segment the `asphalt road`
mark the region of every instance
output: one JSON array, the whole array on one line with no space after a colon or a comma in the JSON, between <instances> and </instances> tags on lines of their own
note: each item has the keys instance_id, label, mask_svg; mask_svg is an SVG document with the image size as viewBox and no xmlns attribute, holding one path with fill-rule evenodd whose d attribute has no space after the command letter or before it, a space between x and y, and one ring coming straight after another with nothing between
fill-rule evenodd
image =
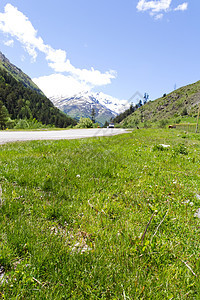
<instances>
[{"instance_id":1,"label":"asphalt road","mask_svg":"<svg viewBox=\"0 0 200 300\"><path fill-rule=\"evenodd\" d=\"M4 144L10 142L24 141L39 140L51 140L72 139L76 139L92 137L96 137L111 136L120 134L127 133L127 131L123 129L119 128L98 128L96 129L74 129L66 130L34 131L0 131L0 144Z\"/></svg>"}]
</instances>

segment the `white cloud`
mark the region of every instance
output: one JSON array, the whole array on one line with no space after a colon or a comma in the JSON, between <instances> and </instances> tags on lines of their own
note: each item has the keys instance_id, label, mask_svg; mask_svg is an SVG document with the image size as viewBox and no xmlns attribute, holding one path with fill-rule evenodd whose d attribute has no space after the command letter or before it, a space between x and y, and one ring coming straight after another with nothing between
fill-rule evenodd
<instances>
[{"instance_id":1,"label":"white cloud","mask_svg":"<svg viewBox=\"0 0 200 300\"><path fill-rule=\"evenodd\" d=\"M161 20L162 19L164 15L162 14L158 14L155 16L155 20Z\"/></svg>"},{"instance_id":2,"label":"white cloud","mask_svg":"<svg viewBox=\"0 0 200 300\"><path fill-rule=\"evenodd\" d=\"M4 45L8 46L9 47L13 47L14 45L14 40L13 39L9 39L11 40L4 41Z\"/></svg>"},{"instance_id":3,"label":"white cloud","mask_svg":"<svg viewBox=\"0 0 200 300\"><path fill-rule=\"evenodd\" d=\"M53 75L38 77L40 78L34 78L33 80L36 84L44 93L47 97L58 96L63 96L68 97L73 96L73 95L83 91L89 91L91 88L91 86L77 80L71 76L66 76L62 74L51 74Z\"/></svg>"},{"instance_id":4,"label":"white cloud","mask_svg":"<svg viewBox=\"0 0 200 300\"><path fill-rule=\"evenodd\" d=\"M116 72L111 70L104 73L101 73L100 71L93 68L89 69L80 69L73 66L70 61L67 57L66 51L59 49L55 49L48 45L44 43L43 39L39 36L37 32L27 17L15 7L8 3L4 9L4 13L0 13L0 30L6 34L8 34L15 38L21 43L32 58L34 62L38 56L38 51L44 53L49 66L56 72L64 73L65 72L70 73L71 75L77 82L80 81L80 84L85 84L93 86L100 86L110 84L112 79L116 78Z\"/></svg>"},{"instance_id":5,"label":"white cloud","mask_svg":"<svg viewBox=\"0 0 200 300\"><path fill-rule=\"evenodd\" d=\"M86 69L82 69L76 68L72 65L69 59L66 59L66 54L62 53L62 50L55 50L59 53L56 54L52 51L50 51L50 55L46 57L48 61L49 59L49 65L55 72L59 72L64 73L62 72L67 72L71 74L77 79L84 82L89 83L92 85L97 86L106 85L111 83L111 79L117 78L116 77L116 72L112 70L102 73L98 70L96 70L92 67L90 70Z\"/></svg>"},{"instance_id":6,"label":"white cloud","mask_svg":"<svg viewBox=\"0 0 200 300\"><path fill-rule=\"evenodd\" d=\"M188 9L188 3L186 2L184 3L179 5L173 10L178 11L184 11Z\"/></svg>"},{"instance_id":7,"label":"white cloud","mask_svg":"<svg viewBox=\"0 0 200 300\"><path fill-rule=\"evenodd\" d=\"M140 12L149 11L150 15L155 17L154 18L157 20L162 19L163 15L164 12L168 12L173 10L176 11L182 11L187 10L188 6L188 3L186 2L182 4L178 5L178 7L174 9L171 8L172 0L154 0L150 1L144 0L139 0L137 6L137 10Z\"/></svg>"},{"instance_id":8,"label":"white cloud","mask_svg":"<svg viewBox=\"0 0 200 300\"><path fill-rule=\"evenodd\" d=\"M36 37L37 33L37 31L35 30L30 22L27 17L23 15L23 14L10 4L7 4L4 9L4 13L0 13L0 28L4 33L9 34L13 37L14 37L23 44L26 49L28 52L33 58L35 60L37 56L36 49L37 48L43 44L43 41L39 38Z\"/></svg>"},{"instance_id":9,"label":"white cloud","mask_svg":"<svg viewBox=\"0 0 200 300\"><path fill-rule=\"evenodd\" d=\"M150 10L151 12L158 13L162 11L167 11L170 7L172 0L168 0L152 1L140 0L137 5L137 9L140 11L145 11Z\"/></svg>"}]
</instances>

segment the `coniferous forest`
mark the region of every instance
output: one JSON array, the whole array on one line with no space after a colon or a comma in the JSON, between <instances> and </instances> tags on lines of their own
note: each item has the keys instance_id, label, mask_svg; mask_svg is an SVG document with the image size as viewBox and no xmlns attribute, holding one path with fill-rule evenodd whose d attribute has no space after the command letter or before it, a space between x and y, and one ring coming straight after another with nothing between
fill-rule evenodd
<instances>
[{"instance_id":1,"label":"coniferous forest","mask_svg":"<svg viewBox=\"0 0 200 300\"><path fill-rule=\"evenodd\" d=\"M46 125L54 125L57 127L63 128L67 127L71 125L76 125L76 121L71 118L56 108L48 98L29 88L27 88L20 82L16 80L4 70L0 68L0 101L3 103L7 110L11 119L30 119L34 118L38 121Z\"/></svg>"}]
</instances>

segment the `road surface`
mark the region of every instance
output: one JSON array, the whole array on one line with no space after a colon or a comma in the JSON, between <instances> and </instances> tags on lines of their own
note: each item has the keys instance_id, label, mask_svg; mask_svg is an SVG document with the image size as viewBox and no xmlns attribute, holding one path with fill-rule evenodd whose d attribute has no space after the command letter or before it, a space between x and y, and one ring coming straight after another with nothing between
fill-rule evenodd
<instances>
[{"instance_id":1,"label":"road surface","mask_svg":"<svg viewBox=\"0 0 200 300\"><path fill-rule=\"evenodd\" d=\"M111 129L113 128L96 128L94 129L81 129L59 130L54 130L46 131L48 130L36 131L0 131L0 144L4 144L10 142L24 141L39 140L51 140L72 139L76 139L92 137L96 137L111 136L126 133L128 132L124 129L118 128Z\"/></svg>"}]
</instances>

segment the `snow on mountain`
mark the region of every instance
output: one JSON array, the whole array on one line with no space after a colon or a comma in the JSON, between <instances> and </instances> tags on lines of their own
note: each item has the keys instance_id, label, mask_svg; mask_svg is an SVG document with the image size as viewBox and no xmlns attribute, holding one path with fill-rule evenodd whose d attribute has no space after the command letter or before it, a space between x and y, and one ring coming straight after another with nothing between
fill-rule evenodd
<instances>
[{"instance_id":1,"label":"snow on mountain","mask_svg":"<svg viewBox=\"0 0 200 300\"><path fill-rule=\"evenodd\" d=\"M50 98L54 105L70 116L78 119L81 117L91 117L91 111L94 107L96 115L96 120L102 124L114 117L120 113L126 110L131 105L125 100L120 100L111 96L105 94L101 92L99 93L86 92L82 92L77 94L72 97L56 96Z\"/></svg>"},{"instance_id":2,"label":"snow on mountain","mask_svg":"<svg viewBox=\"0 0 200 300\"><path fill-rule=\"evenodd\" d=\"M120 100L109 95L103 94L105 93L99 92L101 93L93 93L93 95L101 104L105 106L109 109L118 114L124 111L130 107L130 105L127 100Z\"/></svg>"}]
</instances>

